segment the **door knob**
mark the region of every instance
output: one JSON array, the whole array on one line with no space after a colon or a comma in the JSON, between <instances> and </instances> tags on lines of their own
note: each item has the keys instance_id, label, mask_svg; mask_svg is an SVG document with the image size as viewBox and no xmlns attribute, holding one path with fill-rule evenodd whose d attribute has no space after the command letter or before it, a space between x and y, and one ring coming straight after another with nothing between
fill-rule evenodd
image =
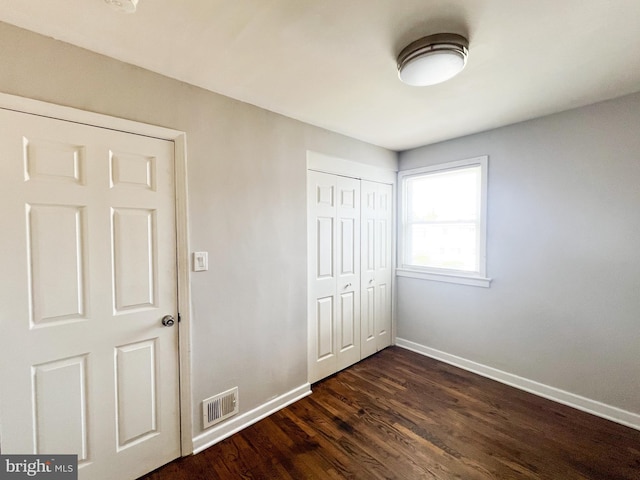
<instances>
[{"instance_id":1,"label":"door knob","mask_svg":"<svg viewBox=\"0 0 640 480\"><path fill-rule=\"evenodd\" d=\"M171 315L167 315L162 318L162 322L163 326L170 327L174 325L175 323L174 317Z\"/></svg>"}]
</instances>

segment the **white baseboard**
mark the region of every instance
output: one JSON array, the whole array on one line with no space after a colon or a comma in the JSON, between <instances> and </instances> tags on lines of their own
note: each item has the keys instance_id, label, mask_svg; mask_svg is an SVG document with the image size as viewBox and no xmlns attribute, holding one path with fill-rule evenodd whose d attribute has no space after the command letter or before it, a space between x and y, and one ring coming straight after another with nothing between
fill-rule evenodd
<instances>
[{"instance_id":1,"label":"white baseboard","mask_svg":"<svg viewBox=\"0 0 640 480\"><path fill-rule=\"evenodd\" d=\"M477 374L542 397L615 422L635 429L640 430L640 414L631 412L615 407L553 387L484 365L413 342L400 338L396 338L396 345L401 347Z\"/></svg>"},{"instance_id":2,"label":"white baseboard","mask_svg":"<svg viewBox=\"0 0 640 480\"><path fill-rule=\"evenodd\" d=\"M257 407L252 410L238 416L232 418L216 427L211 428L193 439L193 453L196 454L270 415L302 398L311 394L310 384L306 383Z\"/></svg>"}]
</instances>

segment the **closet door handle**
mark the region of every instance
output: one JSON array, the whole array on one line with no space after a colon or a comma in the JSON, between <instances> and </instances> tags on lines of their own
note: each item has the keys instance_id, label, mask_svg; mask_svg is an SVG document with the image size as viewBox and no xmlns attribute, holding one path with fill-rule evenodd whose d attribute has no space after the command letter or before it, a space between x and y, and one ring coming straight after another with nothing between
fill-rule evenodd
<instances>
[{"instance_id":1,"label":"closet door handle","mask_svg":"<svg viewBox=\"0 0 640 480\"><path fill-rule=\"evenodd\" d=\"M353 284L350 283L346 284L344 288L346 289L347 288L351 287L352 285Z\"/></svg>"}]
</instances>

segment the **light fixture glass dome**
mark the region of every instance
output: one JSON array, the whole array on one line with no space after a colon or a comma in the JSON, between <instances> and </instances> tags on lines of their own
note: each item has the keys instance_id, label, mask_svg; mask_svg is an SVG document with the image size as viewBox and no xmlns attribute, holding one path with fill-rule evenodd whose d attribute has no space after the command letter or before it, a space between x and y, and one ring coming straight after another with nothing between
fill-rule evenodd
<instances>
[{"instance_id":1,"label":"light fixture glass dome","mask_svg":"<svg viewBox=\"0 0 640 480\"><path fill-rule=\"evenodd\" d=\"M462 71L466 63L468 52L468 42L466 38L456 34L437 34L422 38L408 45L400 54L397 62L399 78L403 83L413 86L425 86L437 84L450 79Z\"/></svg>"},{"instance_id":2,"label":"light fixture glass dome","mask_svg":"<svg viewBox=\"0 0 640 480\"><path fill-rule=\"evenodd\" d=\"M138 0L105 0L106 3L110 5L116 10L122 13L134 13L136 12Z\"/></svg>"}]
</instances>

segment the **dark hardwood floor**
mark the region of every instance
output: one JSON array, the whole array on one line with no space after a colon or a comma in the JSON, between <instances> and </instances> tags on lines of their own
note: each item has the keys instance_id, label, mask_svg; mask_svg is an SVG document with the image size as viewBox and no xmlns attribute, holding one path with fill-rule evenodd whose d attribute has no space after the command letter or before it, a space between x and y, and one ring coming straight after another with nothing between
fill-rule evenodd
<instances>
[{"instance_id":1,"label":"dark hardwood floor","mask_svg":"<svg viewBox=\"0 0 640 480\"><path fill-rule=\"evenodd\" d=\"M195 456L180 459L146 476L145 480L285 479L538 479L570 480L575 479L640 479L640 432L538 397L396 347L390 347L350 368L314 385L312 395L303 399Z\"/></svg>"}]
</instances>

